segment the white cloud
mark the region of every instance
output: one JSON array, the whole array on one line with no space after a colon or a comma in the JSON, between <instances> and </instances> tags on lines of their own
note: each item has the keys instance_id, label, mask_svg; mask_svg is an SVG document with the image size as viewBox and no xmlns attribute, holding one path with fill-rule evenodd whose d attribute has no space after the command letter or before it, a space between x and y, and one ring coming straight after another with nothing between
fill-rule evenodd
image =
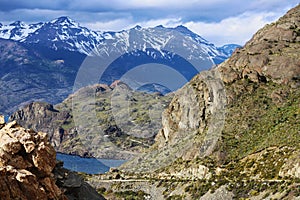
<instances>
[{"instance_id":1,"label":"white cloud","mask_svg":"<svg viewBox=\"0 0 300 200\"><path fill-rule=\"evenodd\" d=\"M248 12L241 15L224 19L219 22L210 23L200 22L195 22L191 21L183 24L193 31L197 33L218 46L228 43L235 43L243 45L250 39L252 35L265 25L274 21L282 14L275 13L269 12L271 13L252 13Z\"/></svg>"},{"instance_id":2,"label":"white cloud","mask_svg":"<svg viewBox=\"0 0 300 200\"><path fill-rule=\"evenodd\" d=\"M182 24L181 19L182 18L168 18L164 19L160 19L152 20L143 21L136 24L138 24L142 26L143 27L152 27L160 25L162 25L166 27L174 27Z\"/></svg>"},{"instance_id":3,"label":"white cloud","mask_svg":"<svg viewBox=\"0 0 300 200\"><path fill-rule=\"evenodd\" d=\"M166 27L174 27L182 24L181 19L179 18L169 18L163 19L149 20L136 22L131 18L124 19L122 18L103 22L102 22L82 23L80 24L87 27L93 30L106 31L117 31L129 29L137 25L139 25L143 27L154 27L160 25L162 25Z\"/></svg>"},{"instance_id":4,"label":"white cloud","mask_svg":"<svg viewBox=\"0 0 300 200\"><path fill-rule=\"evenodd\" d=\"M81 25L85 26L93 30L98 31L118 31L126 29L131 28L134 23L129 19L114 19L116 20L104 21L104 22L102 21L86 23L82 23Z\"/></svg>"}]
</instances>

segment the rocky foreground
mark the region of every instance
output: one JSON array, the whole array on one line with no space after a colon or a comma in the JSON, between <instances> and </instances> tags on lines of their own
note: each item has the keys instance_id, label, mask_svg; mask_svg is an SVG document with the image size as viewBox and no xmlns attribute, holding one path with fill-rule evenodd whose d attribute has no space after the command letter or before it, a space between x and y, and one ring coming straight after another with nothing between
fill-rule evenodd
<instances>
[{"instance_id":1,"label":"rocky foreground","mask_svg":"<svg viewBox=\"0 0 300 200\"><path fill-rule=\"evenodd\" d=\"M0 116L0 200L20 199L24 200L31 199L39 199L37 200L48 199L64 200L71 199L104 199L91 186L84 182L81 177L74 173L62 168L62 163L56 161L56 153L54 149L50 144L46 133L32 131L32 130L23 128L15 122L11 122L5 125L4 118Z\"/></svg>"}]
</instances>

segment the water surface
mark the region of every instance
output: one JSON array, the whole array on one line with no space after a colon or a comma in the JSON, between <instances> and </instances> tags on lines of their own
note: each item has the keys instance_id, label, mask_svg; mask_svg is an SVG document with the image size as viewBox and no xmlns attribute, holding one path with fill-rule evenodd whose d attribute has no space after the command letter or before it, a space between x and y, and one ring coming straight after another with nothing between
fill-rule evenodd
<instances>
[{"instance_id":1,"label":"water surface","mask_svg":"<svg viewBox=\"0 0 300 200\"><path fill-rule=\"evenodd\" d=\"M57 160L60 160L64 162L64 167L73 171L82 172L90 174L96 174L108 172L110 167L117 167L124 163L127 160L115 160L105 159L87 158L83 158L79 156L74 155L70 155L59 153L57 153Z\"/></svg>"}]
</instances>

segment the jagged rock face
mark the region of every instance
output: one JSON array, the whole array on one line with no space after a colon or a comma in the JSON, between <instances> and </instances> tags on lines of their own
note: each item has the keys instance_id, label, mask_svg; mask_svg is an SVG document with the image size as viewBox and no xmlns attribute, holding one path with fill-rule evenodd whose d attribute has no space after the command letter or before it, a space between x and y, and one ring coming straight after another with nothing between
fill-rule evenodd
<instances>
[{"instance_id":1,"label":"jagged rock face","mask_svg":"<svg viewBox=\"0 0 300 200\"><path fill-rule=\"evenodd\" d=\"M30 128L34 130L43 132L47 132L50 139L51 144L55 147L59 146L61 138L63 137L64 132L62 132L61 127L65 122L65 121L70 120L71 117L69 113L65 111L59 111L54 109L53 105L47 103L39 102L34 102L25 106L21 109L16 112L10 117L10 121L16 120L19 124L27 128Z\"/></svg>"},{"instance_id":2,"label":"jagged rock face","mask_svg":"<svg viewBox=\"0 0 300 200\"><path fill-rule=\"evenodd\" d=\"M224 87L220 78L217 70L210 70L212 71L202 73L193 78L190 82L181 89L177 91L172 101L164 112L162 118L162 123L163 127L155 138L156 142L151 151L146 154L124 164L120 169L131 171L139 171L143 172L148 171L154 171L160 168L166 167L179 158L188 159L193 159L197 157L203 157L211 154L215 147L220 136L222 128L224 124L226 97Z\"/></svg>"},{"instance_id":3,"label":"jagged rock face","mask_svg":"<svg viewBox=\"0 0 300 200\"><path fill-rule=\"evenodd\" d=\"M55 199L59 200L76 199L104 199L89 185L83 181L83 179L74 173L62 168L61 164L57 164L56 157L56 153L54 149L50 144L46 133L38 132L34 132L33 130L23 128L14 121L7 124L4 123L3 116L0 116L0 196L1 200L20 199L24 200L31 199Z\"/></svg>"},{"instance_id":4,"label":"jagged rock face","mask_svg":"<svg viewBox=\"0 0 300 200\"><path fill-rule=\"evenodd\" d=\"M16 122L12 122L3 126L0 132L0 139L1 143L0 148L0 172L1 176L0 183L1 199L67 199L55 183L52 172L56 164L56 159L55 161L56 154L54 148L49 144L46 133L37 133L27 129L25 129L16 124Z\"/></svg>"},{"instance_id":5,"label":"jagged rock face","mask_svg":"<svg viewBox=\"0 0 300 200\"><path fill-rule=\"evenodd\" d=\"M236 50L230 58L224 63L220 64L219 69L222 74L222 78L225 83L232 83L240 79L247 79L254 82L265 82L271 80L277 83L291 84L294 87L299 87L300 61L300 54L299 50L300 46L300 5L290 10L285 16L280 18L277 22L267 25L256 33L253 37L243 48Z\"/></svg>"}]
</instances>

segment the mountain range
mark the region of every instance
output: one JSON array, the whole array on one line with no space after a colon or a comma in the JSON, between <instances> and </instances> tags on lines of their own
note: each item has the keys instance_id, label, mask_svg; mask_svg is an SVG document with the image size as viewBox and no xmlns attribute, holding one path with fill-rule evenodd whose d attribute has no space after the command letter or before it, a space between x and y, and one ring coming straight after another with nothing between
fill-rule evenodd
<instances>
[{"instance_id":1,"label":"mountain range","mask_svg":"<svg viewBox=\"0 0 300 200\"><path fill-rule=\"evenodd\" d=\"M159 64L169 67L178 72L188 81L200 71L210 68L214 65L222 62L229 57L237 45L226 45L222 47L218 47L183 26L168 28L161 26L150 28L145 28L137 26L130 29L116 32L109 32L93 31L80 25L68 17L61 17L51 21L32 24L27 24L17 21L8 25L0 24L0 69L0 81L1 101L0 112L8 114L14 111L19 107L26 103L39 100L54 103L60 102L75 90L88 85L96 84L100 82L110 84L116 80L122 79L126 73L138 66L146 64L150 65ZM97 58L97 66L105 60L111 61L101 76L93 71L82 76L87 77L83 83L77 80L80 68L84 65L90 69L96 64L87 61ZM152 82L157 85L147 82L135 81L140 84L133 89L139 88L149 90L163 84L159 82ZM172 91L181 87L185 82L173 87L161 88L158 91ZM155 77L158 72L151 72L150 76ZM135 82L127 78L127 82ZM168 77L168 70L164 75ZM20 92L16 97L15 92Z\"/></svg>"},{"instance_id":2,"label":"mountain range","mask_svg":"<svg viewBox=\"0 0 300 200\"><path fill-rule=\"evenodd\" d=\"M240 45L229 44L218 48L214 45L195 33L194 33L184 26L181 25L174 28L167 28L161 25L151 28L143 28L137 25L131 29L115 32L109 31L105 32L99 31L94 31L79 25L78 23L66 16L63 16L48 22L43 22L32 24L26 24L20 21L16 21L8 25L4 25L0 23L0 38L13 40L29 46L33 45L34 46L47 47L54 50L58 50L60 49L77 52L87 55L100 55L102 51L102 47L106 46L105 51L111 51L111 48L121 41L123 41L122 48L128 50L132 44L134 39L137 46L146 47L151 47L158 50L163 47L163 42L165 45L168 41L163 41L165 36L161 35L158 37L157 33L179 32L200 44L206 47L207 51L213 58L217 59L217 58L221 59L228 56L236 48ZM142 37L136 37L138 33L143 33ZM109 40L112 45L111 47L107 44Z\"/></svg>"}]
</instances>

